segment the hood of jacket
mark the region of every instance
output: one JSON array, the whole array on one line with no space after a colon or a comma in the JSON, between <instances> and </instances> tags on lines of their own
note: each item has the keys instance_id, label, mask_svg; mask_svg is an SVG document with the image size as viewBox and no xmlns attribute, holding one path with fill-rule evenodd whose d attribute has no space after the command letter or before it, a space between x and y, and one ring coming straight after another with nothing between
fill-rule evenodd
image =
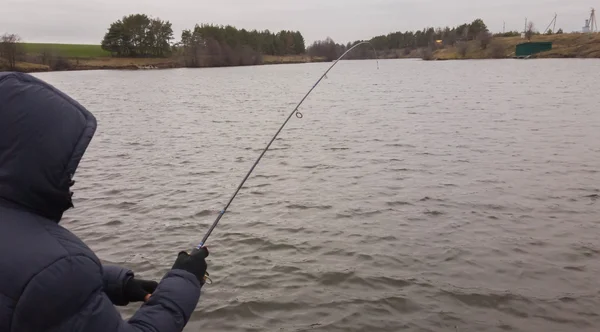
<instances>
[{"instance_id":1,"label":"hood of jacket","mask_svg":"<svg viewBox=\"0 0 600 332\"><path fill-rule=\"evenodd\" d=\"M28 74L6 72L0 74L0 202L25 209L58 222L66 210L73 206L70 191L73 176L96 130L96 118L81 105L68 96L52 86Z\"/></svg>"}]
</instances>

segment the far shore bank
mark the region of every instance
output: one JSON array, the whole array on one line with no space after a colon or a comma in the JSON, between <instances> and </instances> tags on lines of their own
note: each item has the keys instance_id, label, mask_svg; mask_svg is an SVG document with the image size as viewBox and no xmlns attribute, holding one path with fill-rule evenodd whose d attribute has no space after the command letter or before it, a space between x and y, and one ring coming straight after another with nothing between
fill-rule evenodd
<instances>
[{"instance_id":1,"label":"far shore bank","mask_svg":"<svg viewBox=\"0 0 600 332\"><path fill-rule=\"evenodd\" d=\"M29 73L36 72L65 71L98 70L134 70L157 69L185 68L178 59L168 58L143 58L109 57L94 57L90 58L65 58L66 64L58 68L52 68L48 65L26 62L16 62L16 71ZM324 62L327 60L322 57L313 57L301 55L277 56L273 56L265 55L261 65L286 64L294 64L318 62ZM0 70L7 70L7 68L2 68L2 63L0 63Z\"/></svg>"},{"instance_id":2,"label":"far shore bank","mask_svg":"<svg viewBox=\"0 0 600 332\"><path fill-rule=\"evenodd\" d=\"M552 42L552 50L538 53L528 57L532 59L553 58L600 58L600 33L587 34L581 33L571 33L569 34L539 35L532 36L531 42ZM485 59L500 59L513 58L515 54L516 45L529 41L519 37L501 37L499 38L493 38L487 46L483 48L481 42L476 40L468 42L462 51L458 45L445 47L435 50L428 60L462 60Z\"/></svg>"},{"instance_id":3,"label":"far shore bank","mask_svg":"<svg viewBox=\"0 0 600 332\"><path fill-rule=\"evenodd\" d=\"M175 57L161 58L139 58L113 57L103 54L99 46L91 45L76 45L42 44L46 47L54 46L58 49L66 49L74 54L56 52L61 62L59 66L55 61L52 66L38 63L46 61L38 61L43 55L37 52L28 52L25 56L25 60L30 62L17 62L15 71L26 72L71 71L80 70L134 70L180 68L185 67L180 58ZM386 49L377 51L379 59L423 58L425 60L463 60L486 59L506 59L515 57L515 49L518 44L528 41L519 37L494 37L485 48L479 40L474 40L458 45L433 47L433 49ZM571 34L536 35L532 38L531 42L552 42L552 50L535 54L530 57L534 59L547 58L600 58L600 34L569 33ZM296 64L329 61L324 57L314 57L307 55L287 55L281 56L263 55L260 65L285 64ZM0 71L8 69L7 62L0 58ZM40 44L24 44L30 49L40 49Z\"/></svg>"}]
</instances>

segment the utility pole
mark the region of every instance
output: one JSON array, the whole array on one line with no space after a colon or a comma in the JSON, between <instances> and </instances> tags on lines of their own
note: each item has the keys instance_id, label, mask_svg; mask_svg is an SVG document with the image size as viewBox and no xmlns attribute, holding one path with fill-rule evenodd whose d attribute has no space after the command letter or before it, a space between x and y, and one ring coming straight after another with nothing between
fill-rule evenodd
<instances>
[{"instance_id":1,"label":"utility pole","mask_svg":"<svg viewBox=\"0 0 600 332\"><path fill-rule=\"evenodd\" d=\"M557 15L556 12L552 20L545 30L544 29L544 34L548 31L551 25L554 24L554 26L552 32L555 33L556 33L555 28L557 19Z\"/></svg>"},{"instance_id":2,"label":"utility pole","mask_svg":"<svg viewBox=\"0 0 600 332\"><path fill-rule=\"evenodd\" d=\"M583 27L582 32L587 33L592 33L597 32L598 29L595 14L595 9L593 8L592 7L590 17L586 21L586 25Z\"/></svg>"}]
</instances>

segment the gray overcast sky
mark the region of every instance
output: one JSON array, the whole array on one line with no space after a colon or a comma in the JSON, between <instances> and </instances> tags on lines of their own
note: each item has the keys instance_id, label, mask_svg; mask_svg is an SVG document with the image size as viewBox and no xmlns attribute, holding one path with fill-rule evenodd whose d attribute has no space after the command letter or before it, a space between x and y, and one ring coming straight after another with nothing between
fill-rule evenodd
<instances>
[{"instance_id":1,"label":"gray overcast sky","mask_svg":"<svg viewBox=\"0 0 600 332\"><path fill-rule=\"evenodd\" d=\"M191 28L197 23L228 24L247 29L298 30L302 32L308 43L329 36L338 42L347 42L396 31L415 30L430 26L453 26L471 21L476 18L482 18L493 32L501 31L504 20L507 30L523 30L525 16L533 21L538 29L543 30L552 19L554 12L558 13L557 29L562 28L566 31L580 30L592 7L600 8L600 0L252 0L43 0L0 0L0 32L18 33L25 41L34 42L72 43L100 43L110 23L128 14L143 13L172 22L177 40L182 29Z\"/></svg>"}]
</instances>

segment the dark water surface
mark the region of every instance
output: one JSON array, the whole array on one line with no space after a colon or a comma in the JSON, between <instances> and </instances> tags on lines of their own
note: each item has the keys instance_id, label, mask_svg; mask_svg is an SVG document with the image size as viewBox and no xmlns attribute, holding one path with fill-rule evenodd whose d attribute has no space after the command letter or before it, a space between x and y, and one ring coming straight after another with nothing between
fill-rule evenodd
<instances>
[{"instance_id":1,"label":"dark water surface","mask_svg":"<svg viewBox=\"0 0 600 332\"><path fill-rule=\"evenodd\" d=\"M209 241L209 268L215 284L207 286L186 331L598 331L600 326L600 98L596 92L600 61L576 60L421 62L409 60L382 61L380 71L372 61L342 61L303 106L304 119L293 119L258 168ZM106 262L132 267L140 277L159 279L170 268L179 250L187 249L199 241L258 154L292 108L328 65L309 64L218 69L146 71L103 71L48 73L37 75L72 95L96 115L100 126L76 177L76 209L69 211L63 224L82 238ZM133 314L135 306L123 310L124 318Z\"/></svg>"}]
</instances>

